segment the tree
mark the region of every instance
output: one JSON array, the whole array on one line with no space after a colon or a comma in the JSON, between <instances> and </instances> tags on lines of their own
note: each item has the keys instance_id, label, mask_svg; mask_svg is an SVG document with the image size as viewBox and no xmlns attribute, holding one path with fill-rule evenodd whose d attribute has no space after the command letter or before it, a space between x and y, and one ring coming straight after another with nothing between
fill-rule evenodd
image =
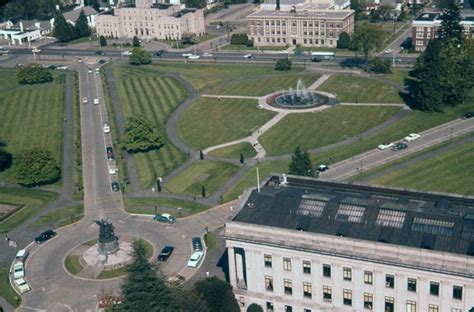
<instances>
[{"instance_id":1,"label":"tree","mask_svg":"<svg viewBox=\"0 0 474 312\"><path fill-rule=\"evenodd\" d=\"M201 195L203 198L206 197L206 190L204 185L202 185L201 188Z\"/></svg>"},{"instance_id":2,"label":"tree","mask_svg":"<svg viewBox=\"0 0 474 312\"><path fill-rule=\"evenodd\" d=\"M208 312L209 310L206 302L194 291L188 290L181 286L175 286L170 286L171 300L172 304L170 310L171 311L183 311Z\"/></svg>"},{"instance_id":3,"label":"tree","mask_svg":"<svg viewBox=\"0 0 474 312\"><path fill-rule=\"evenodd\" d=\"M355 11L356 15L356 18L360 18L362 14L365 10L366 6L366 1L364 0L352 0L351 3L351 9Z\"/></svg>"},{"instance_id":4,"label":"tree","mask_svg":"<svg viewBox=\"0 0 474 312\"><path fill-rule=\"evenodd\" d=\"M21 151L14 157L14 174L16 181L20 184L28 187L53 183L57 181L61 178L61 170L50 151L38 148L35 148Z\"/></svg>"},{"instance_id":5,"label":"tree","mask_svg":"<svg viewBox=\"0 0 474 312\"><path fill-rule=\"evenodd\" d=\"M459 7L455 0L448 0L446 9L443 13L441 17L442 21L441 26L438 31L438 37L443 41L454 41L454 44L460 44L463 40L463 27L460 23L461 19Z\"/></svg>"},{"instance_id":6,"label":"tree","mask_svg":"<svg viewBox=\"0 0 474 312\"><path fill-rule=\"evenodd\" d=\"M189 8L195 8L200 9L205 8L207 4L206 0L185 0L186 7Z\"/></svg>"},{"instance_id":7,"label":"tree","mask_svg":"<svg viewBox=\"0 0 474 312\"><path fill-rule=\"evenodd\" d=\"M87 18L83 10L81 10L81 11L74 27L75 27L75 30L78 37L83 37L90 36L91 32L89 27L88 24Z\"/></svg>"},{"instance_id":8,"label":"tree","mask_svg":"<svg viewBox=\"0 0 474 312\"><path fill-rule=\"evenodd\" d=\"M133 48L132 53L129 57L129 63L132 65L143 65L151 63L151 57L149 52L148 52L144 49L140 47L135 47L137 48Z\"/></svg>"},{"instance_id":9,"label":"tree","mask_svg":"<svg viewBox=\"0 0 474 312\"><path fill-rule=\"evenodd\" d=\"M288 173L291 174L301 176L313 176L313 170L311 162L309 155L306 151L302 152L300 148L301 147L296 147L296 148L293 155L292 156L292 160L289 166L289 170Z\"/></svg>"},{"instance_id":10,"label":"tree","mask_svg":"<svg viewBox=\"0 0 474 312\"><path fill-rule=\"evenodd\" d=\"M351 43L351 40L350 35L346 32L342 32L339 36L337 43L337 48L344 49L350 48L349 47Z\"/></svg>"},{"instance_id":11,"label":"tree","mask_svg":"<svg viewBox=\"0 0 474 312\"><path fill-rule=\"evenodd\" d=\"M249 40L247 34L243 33L237 33L231 35L230 43L233 45L247 45Z\"/></svg>"},{"instance_id":12,"label":"tree","mask_svg":"<svg viewBox=\"0 0 474 312\"><path fill-rule=\"evenodd\" d=\"M156 268L149 263L147 258L144 243L137 239L133 244L133 261L127 268L127 275L123 284L121 287L124 300L120 308L126 311L142 311L146 306L145 310L156 311L169 310L171 302L171 294L162 276L158 274Z\"/></svg>"},{"instance_id":13,"label":"tree","mask_svg":"<svg viewBox=\"0 0 474 312\"><path fill-rule=\"evenodd\" d=\"M239 312L240 310L239 306L232 291L232 287L226 282L215 277L211 277L203 280L199 281L194 284L194 289L203 299L207 303L210 312L219 312L223 311L230 312Z\"/></svg>"},{"instance_id":14,"label":"tree","mask_svg":"<svg viewBox=\"0 0 474 312\"><path fill-rule=\"evenodd\" d=\"M134 116L127 119L127 121L124 136L124 144L126 149L129 153L146 152L152 150L161 148L164 145L161 141L157 131L152 125L145 117L141 116Z\"/></svg>"},{"instance_id":15,"label":"tree","mask_svg":"<svg viewBox=\"0 0 474 312\"><path fill-rule=\"evenodd\" d=\"M100 7L99 0L85 0L84 3L87 6L91 6L97 11L99 11Z\"/></svg>"},{"instance_id":16,"label":"tree","mask_svg":"<svg viewBox=\"0 0 474 312\"><path fill-rule=\"evenodd\" d=\"M193 45L197 43L196 35L192 33L186 33L185 35L184 33L181 40L182 44L189 45Z\"/></svg>"},{"instance_id":17,"label":"tree","mask_svg":"<svg viewBox=\"0 0 474 312\"><path fill-rule=\"evenodd\" d=\"M200 160L203 160L204 159L204 155L201 149L199 152L199 156Z\"/></svg>"},{"instance_id":18,"label":"tree","mask_svg":"<svg viewBox=\"0 0 474 312\"><path fill-rule=\"evenodd\" d=\"M17 78L20 84L31 84L44 83L53 81L53 77L49 70L38 64L34 63L22 66L17 73Z\"/></svg>"},{"instance_id":19,"label":"tree","mask_svg":"<svg viewBox=\"0 0 474 312\"><path fill-rule=\"evenodd\" d=\"M11 166L12 159L12 155L5 150L4 149L0 149L0 171L3 171L7 169Z\"/></svg>"},{"instance_id":20,"label":"tree","mask_svg":"<svg viewBox=\"0 0 474 312\"><path fill-rule=\"evenodd\" d=\"M140 47L140 42L137 36L134 36L132 42L132 46L135 47Z\"/></svg>"},{"instance_id":21,"label":"tree","mask_svg":"<svg viewBox=\"0 0 474 312\"><path fill-rule=\"evenodd\" d=\"M243 164L244 164L245 161L243 153L240 153L240 163Z\"/></svg>"},{"instance_id":22,"label":"tree","mask_svg":"<svg viewBox=\"0 0 474 312\"><path fill-rule=\"evenodd\" d=\"M392 4L388 3L382 3L381 5L380 3L378 10L380 19L383 20L387 20L391 19L394 13L394 9L395 9Z\"/></svg>"},{"instance_id":23,"label":"tree","mask_svg":"<svg viewBox=\"0 0 474 312\"><path fill-rule=\"evenodd\" d=\"M381 46L382 41L383 37L383 32L379 27L375 25L370 25L365 23L356 28L352 41L354 45L357 49L362 50L365 56L365 63L367 64L370 51Z\"/></svg>"},{"instance_id":24,"label":"tree","mask_svg":"<svg viewBox=\"0 0 474 312\"><path fill-rule=\"evenodd\" d=\"M370 70L375 73L380 74L386 74L391 73L392 62L388 59L383 59L376 57L378 58L376 58L370 62Z\"/></svg>"},{"instance_id":25,"label":"tree","mask_svg":"<svg viewBox=\"0 0 474 312\"><path fill-rule=\"evenodd\" d=\"M100 46L102 47L107 46L107 41L105 37L104 36L100 36L99 38Z\"/></svg>"},{"instance_id":26,"label":"tree","mask_svg":"<svg viewBox=\"0 0 474 312\"><path fill-rule=\"evenodd\" d=\"M73 26L67 22L62 14L56 14L55 18L54 19L54 23L53 36L61 42L67 42L73 40L77 38L77 35Z\"/></svg>"},{"instance_id":27,"label":"tree","mask_svg":"<svg viewBox=\"0 0 474 312\"><path fill-rule=\"evenodd\" d=\"M263 308L259 305L255 303L252 303L252 304L248 306L247 311L248 312L264 312Z\"/></svg>"},{"instance_id":28,"label":"tree","mask_svg":"<svg viewBox=\"0 0 474 312\"><path fill-rule=\"evenodd\" d=\"M275 70L282 71L287 71L291 69L291 64L292 66L291 60L290 60L287 58L283 58L278 60L277 61L275 65Z\"/></svg>"}]
</instances>

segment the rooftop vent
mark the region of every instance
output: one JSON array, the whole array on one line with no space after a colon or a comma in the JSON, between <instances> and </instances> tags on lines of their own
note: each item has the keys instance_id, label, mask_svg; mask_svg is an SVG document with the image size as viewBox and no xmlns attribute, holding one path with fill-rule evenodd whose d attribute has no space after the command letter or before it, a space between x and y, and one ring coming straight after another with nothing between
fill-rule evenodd
<instances>
[{"instance_id":1,"label":"rooftop vent","mask_svg":"<svg viewBox=\"0 0 474 312\"><path fill-rule=\"evenodd\" d=\"M279 179L280 183L280 185L284 185L288 184L287 177L287 175L286 174L282 174Z\"/></svg>"}]
</instances>

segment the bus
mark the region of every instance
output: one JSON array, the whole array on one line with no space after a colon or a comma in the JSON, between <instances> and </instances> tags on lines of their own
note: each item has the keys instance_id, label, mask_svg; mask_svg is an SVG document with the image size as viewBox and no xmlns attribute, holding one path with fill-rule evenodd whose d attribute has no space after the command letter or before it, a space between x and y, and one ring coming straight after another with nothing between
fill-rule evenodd
<instances>
[{"instance_id":1,"label":"bus","mask_svg":"<svg viewBox=\"0 0 474 312\"><path fill-rule=\"evenodd\" d=\"M323 60L334 60L335 58L335 53L333 52L312 52L311 55L311 61L314 62L319 62Z\"/></svg>"}]
</instances>

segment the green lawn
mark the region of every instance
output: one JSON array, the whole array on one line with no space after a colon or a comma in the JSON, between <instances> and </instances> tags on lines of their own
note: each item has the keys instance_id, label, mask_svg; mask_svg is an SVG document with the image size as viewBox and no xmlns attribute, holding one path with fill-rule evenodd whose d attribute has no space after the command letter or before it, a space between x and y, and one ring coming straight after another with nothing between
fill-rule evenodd
<instances>
[{"instance_id":1,"label":"green lawn","mask_svg":"<svg viewBox=\"0 0 474 312\"><path fill-rule=\"evenodd\" d=\"M168 212L178 217L182 217L194 214L208 209L209 207L200 203L193 201L189 201L177 199L159 197L159 198L130 197L129 197L125 197L124 200L127 211L131 213L148 214L155 214L155 206L157 206L157 213L163 213ZM182 214L183 215L179 215L177 208L181 208Z\"/></svg>"},{"instance_id":2,"label":"green lawn","mask_svg":"<svg viewBox=\"0 0 474 312\"><path fill-rule=\"evenodd\" d=\"M0 296L4 298L9 304L15 307L18 307L21 303L21 297L16 294L16 293L11 286L10 282L9 281L9 267L5 266L0 266Z\"/></svg>"},{"instance_id":3,"label":"green lawn","mask_svg":"<svg viewBox=\"0 0 474 312\"><path fill-rule=\"evenodd\" d=\"M164 143L164 146L158 150L151 151L146 153L140 153L134 154L134 158L142 187L147 188L154 184L157 178L166 176L169 172L178 166L187 159L187 155L178 150L167 138L165 132L165 123L174 109L183 101L186 96L186 91L175 79L167 77L136 77L118 81L117 83L122 105L123 113L125 117L142 115L149 119L158 129Z\"/></svg>"},{"instance_id":4,"label":"green lawn","mask_svg":"<svg viewBox=\"0 0 474 312\"><path fill-rule=\"evenodd\" d=\"M68 255L65 259L65 263L64 263L67 270L70 273L74 275L77 275L83 268L80 262L79 261L80 256L78 255Z\"/></svg>"},{"instance_id":5,"label":"green lawn","mask_svg":"<svg viewBox=\"0 0 474 312\"><path fill-rule=\"evenodd\" d=\"M10 231L31 217L39 213L44 208L58 197L58 193L20 188L0 188L0 202L15 205L24 205L23 208L0 223L0 233L5 233Z\"/></svg>"},{"instance_id":6,"label":"green lawn","mask_svg":"<svg viewBox=\"0 0 474 312\"><path fill-rule=\"evenodd\" d=\"M399 90L389 85L382 82L357 76L343 76L333 75L318 88L319 90L337 94L337 99L341 102L358 103L405 103L399 94Z\"/></svg>"},{"instance_id":7,"label":"green lawn","mask_svg":"<svg viewBox=\"0 0 474 312\"><path fill-rule=\"evenodd\" d=\"M204 238L205 244L208 249L208 250L212 250L217 249L218 245L218 241L216 236L214 233L210 232L204 235Z\"/></svg>"},{"instance_id":8,"label":"green lawn","mask_svg":"<svg viewBox=\"0 0 474 312\"><path fill-rule=\"evenodd\" d=\"M370 183L382 185L416 189L426 191L433 191L462 194L463 195L474 195L474 183L471 182L474 175L474 167L471 165L474 158L474 143L470 143L431 158L412 164L407 167L371 180Z\"/></svg>"},{"instance_id":9,"label":"green lawn","mask_svg":"<svg viewBox=\"0 0 474 312\"><path fill-rule=\"evenodd\" d=\"M403 69L393 69L392 67L392 72L389 74L383 75L384 78L391 80L400 84L403 85L405 84L405 80L409 75L409 70Z\"/></svg>"},{"instance_id":10,"label":"green lawn","mask_svg":"<svg viewBox=\"0 0 474 312\"><path fill-rule=\"evenodd\" d=\"M200 149L246 137L273 117L276 113L257 108L257 100L237 99L226 99L208 98L202 97L197 100L184 111L177 125L178 135L188 144L196 149Z\"/></svg>"},{"instance_id":11,"label":"green lawn","mask_svg":"<svg viewBox=\"0 0 474 312\"><path fill-rule=\"evenodd\" d=\"M201 187L204 186L206 191L206 196L212 195L216 191L230 179L239 169L239 167L233 164L228 163L208 161L204 160L193 164L179 175L164 185L165 188L174 193L181 193L199 196L201 195Z\"/></svg>"},{"instance_id":12,"label":"green lawn","mask_svg":"<svg viewBox=\"0 0 474 312\"><path fill-rule=\"evenodd\" d=\"M40 147L50 150L57 161L59 166L62 166L63 136L65 96L65 74L54 74L55 80L50 83L27 86L19 85L13 75L17 74L15 70L7 69L0 69L0 114L0 140L6 144L6 149L14 155L23 149L29 149L35 147ZM13 175L14 167L14 162L12 167L0 175L0 180L15 182Z\"/></svg>"},{"instance_id":13,"label":"green lawn","mask_svg":"<svg viewBox=\"0 0 474 312\"><path fill-rule=\"evenodd\" d=\"M61 208L53 211L45 215L40 216L36 221L31 224L31 227L35 229L45 227L45 225L50 225L50 227L59 227L63 226L79 221L84 215L84 208L82 204L73 206Z\"/></svg>"},{"instance_id":14,"label":"green lawn","mask_svg":"<svg viewBox=\"0 0 474 312\"><path fill-rule=\"evenodd\" d=\"M297 113L288 115L277 124L261 136L259 140L269 156L292 153L297 146L305 150L313 148L325 146L360 134L382 123L398 112L401 109L397 107L372 107L362 106L358 107L350 106L336 106L317 113L307 113L303 114Z\"/></svg>"},{"instance_id":15,"label":"green lawn","mask_svg":"<svg viewBox=\"0 0 474 312\"><path fill-rule=\"evenodd\" d=\"M229 158L240 159L240 155L243 154L244 158L244 160L252 158L256 156L256 152L255 150L250 143L244 142L245 143L241 143L222 148L209 152L209 155L219 157Z\"/></svg>"}]
</instances>

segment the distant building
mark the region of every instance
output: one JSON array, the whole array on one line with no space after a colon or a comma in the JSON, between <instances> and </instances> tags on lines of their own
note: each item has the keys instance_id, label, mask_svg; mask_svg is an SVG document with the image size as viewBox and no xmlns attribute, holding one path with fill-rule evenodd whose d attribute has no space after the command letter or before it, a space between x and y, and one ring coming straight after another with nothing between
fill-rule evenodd
<instances>
[{"instance_id":1,"label":"distant building","mask_svg":"<svg viewBox=\"0 0 474 312\"><path fill-rule=\"evenodd\" d=\"M425 50L428 43L431 39L436 37L438 29L441 25L441 12L422 12L413 20L412 25L412 44L415 50L416 51L421 52ZM471 37L474 37L474 16L466 16L462 15L461 25L464 26L465 34Z\"/></svg>"},{"instance_id":2,"label":"distant building","mask_svg":"<svg viewBox=\"0 0 474 312\"><path fill-rule=\"evenodd\" d=\"M350 34L354 32L354 21L355 11L347 9L344 10L334 9L334 4L325 2L317 3L300 3L293 5L280 5L278 0L277 5L270 9L265 6L256 12L247 16L248 24L248 37L253 40L255 46L274 46L297 45L309 47L336 47L339 34L343 32ZM275 9L278 5L280 9Z\"/></svg>"},{"instance_id":3,"label":"distant building","mask_svg":"<svg viewBox=\"0 0 474 312\"><path fill-rule=\"evenodd\" d=\"M13 45L17 44L22 45L26 43L32 42L50 34L53 28L53 21L26 20L21 20L14 24L10 22L5 22L4 28L0 29L0 36L2 36L6 39L10 40Z\"/></svg>"},{"instance_id":4,"label":"distant building","mask_svg":"<svg viewBox=\"0 0 474 312\"><path fill-rule=\"evenodd\" d=\"M306 312L314 311L455 312L473 311L474 305L474 198L450 196L446 195L322 181L317 179L290 176L285 178L273 176L258 190L249 190L244 193L232 220L226 223L225 234L228 256L230 281L237 299L244 311L252 303L260 304L265 311Z\"/></svg>"},{"instance_id":5,"label":"distant building","mask_svg":"<svg viewBox=\"0 0 474 312\"><path fill-rule=\"evenodd\" d=\"M64 13L64 16L67 22L73 25L75 25L76 22L82 10L85 14L88 22L89 27L94 28L96 27L96 18L98 14L98 12L91 6L85 6L83 7L78 7L71 11Z\"/></svg>"},{"instance_id":6,"label":"distant building","mask_svg":"<svg viewBox=\"0 0 474 312\"><path fill-rule=\"evenodd\" d=\"M135 36L144 39L161 39L178 40L187 34L193 34L199 36L205 34L203 10L195 9L182 9L182 5L162 4L153 3L153 0L136 0L134 4L125 4L119 3L115 9L101 14L97 17L96 24L96 31L98 36L102 35L104 36L118 38L131 38Z\"/></svg>"}]
</instances>

